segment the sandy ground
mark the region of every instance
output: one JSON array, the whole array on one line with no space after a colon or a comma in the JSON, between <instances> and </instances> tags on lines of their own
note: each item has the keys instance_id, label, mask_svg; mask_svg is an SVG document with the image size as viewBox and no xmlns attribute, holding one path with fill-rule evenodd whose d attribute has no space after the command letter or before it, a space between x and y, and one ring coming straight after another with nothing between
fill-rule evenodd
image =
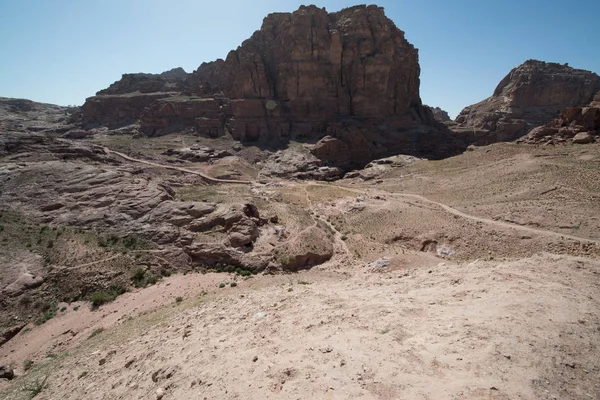
<instances>
[{"instance_id":1,"label":"sandy ground","mask_svg":"<svg viewBox=\"0 0 600 400\"><path fill-rule=\"evenodd\" d=\"M49 386L36 399L144 399L161 397L168 399L235 399L250 398L321 399L595 399L600 395L599 333L600 263L581 258L541 254L523 260L502 262L476 261L466 264L434 262L425 255L413 255L411 264L376 272L358 268L336 276L316 270L297 275L263 277L199 297L200 281L210 289L227 275L170 277L161 284L124 297L96 312L99 320L86 319L88 324L107 326L107 330L91 340L86 337L69 353L32 372L28 379L49 374ZM159 311L128 321L134 306L139 313L153 299ZM48 332L59 326L73 325L72 316L68 315L47 323ZM172 295L183 292L187 298L181 305L173 305ZM13 388L5 398L20 398L21 393ZM18 349L2 359L20 356ZM13 344L20 349L26 336Z\"/></svg>"}]
</instances>

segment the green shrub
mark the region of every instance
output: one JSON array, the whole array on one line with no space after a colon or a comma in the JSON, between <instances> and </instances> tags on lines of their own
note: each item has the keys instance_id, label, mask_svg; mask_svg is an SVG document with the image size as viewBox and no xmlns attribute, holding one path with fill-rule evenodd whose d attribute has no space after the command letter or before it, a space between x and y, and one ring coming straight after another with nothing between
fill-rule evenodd
<instances>
[{"instance_id":1,"label":"green shrub","mask_svg":"<svg viewBox=\"0 0 600 400\"><path fill-rule=\"evenodd\" d=\"M232 287L236 287L237 285L237 283L235 282L231 282L230 285Z\"/></svg>"},{"instance_id":2,"label":"green shrub","mask_svg":"<svg viewBox=\"0 0 600 400\"><path fill-rule=\"evenodd\" d=\"M145 270L138 268L132 276L133 285L137 288L142 288L151 285L158 283L159 277L153 275L147 274Z\"/></svg>"},{"instance_id":3,"label":"green shrub","mask_svg":"<svg viewBox=\"0 0 600 400\"><path fill-rule=\"evenodd\" d=\"M183 300L183 298L179 296L178 297L177 296L175 300L176 302L177 303L181 303Z\"/></svg>"},{"instance_id":4,"label":"green shrub","mask_svg":"<svg viewBox=\"0 0 600 400\"><path fill-rule=\"evenodd\" d=\"M33 365L33 361L29 359L28 359L23 362L23 370L26 371L30 370L31 369Z\"/></svg>"},{"instance_id":5,"label":"green shrub","mask_svg":"<svg viewBox=\"0 0 600 400\"><path fill-rule=\"evenodd\" d=\"M28 383L23 385L21 388L22 391L28 394L29 399L33 399L35 397L48 387L47 379L48 381L48 374L42 378L38 377L34 380Z\"/></svg>"},{"instance_id":6,"label":"green shrub","mask_svg":"<svg viewBox=\"0 0 600 400\"><path fill-rule=\"evenodd\" d=\"M92 308L97 308L102 305L113 301L120 295L126 292L126 289L119 285L114 285L105 290L100 290L95 292L90 296L90 300L92 304Z\"/></svg>"},{"instance_id":7,"label":"green shrub","mask_svg":"<svg viewBox=\"0 0 600 400\"><path fill-rule=\"evenodd\" d=\"M225 283L221 283L219 286L219 288L225 288L226 284Z\"/></svg>"},{"instance_id":8,"label":"green shrub","mask_svg":"<svg viewBox=\"0 0 600 400\"><path fill-rule=\"evenodd\" d=\"M104 331L104 328L101 327L96 329L90 334L89 339L90 339L100 334Z\"/></svg>"}]
</instances>

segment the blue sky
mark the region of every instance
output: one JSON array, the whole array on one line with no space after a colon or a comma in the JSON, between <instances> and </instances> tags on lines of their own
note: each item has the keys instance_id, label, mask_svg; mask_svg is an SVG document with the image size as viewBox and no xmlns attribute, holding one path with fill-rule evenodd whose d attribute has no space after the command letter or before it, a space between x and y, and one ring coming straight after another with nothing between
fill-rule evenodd
<instances>
[{"instance_id":1,"label":"blue sky","mask_svg":"<svg viewBox=\"0 0 600 400\"><path fill-rule=\"evenodd\" d=\"M79 104L128 72L161 72L180 65L189 73L205 61L222 58L260 27L263 17L270 12L293 11L306 2L291 0L49 0L0 0L0 96L25 98L64 105ZM387 15L404 31L408 40L419 49L421 70L421 97L426 104L443 107L454 116L464 107L488 97L501 79L514 67L531 58L562 63L600 73L600 0L574 0L569 2L552 0L380 0L376 4L385 7ZM341 0L313 0L314 4L332 11L360 3Z\"/></svg>"}]
</instances>

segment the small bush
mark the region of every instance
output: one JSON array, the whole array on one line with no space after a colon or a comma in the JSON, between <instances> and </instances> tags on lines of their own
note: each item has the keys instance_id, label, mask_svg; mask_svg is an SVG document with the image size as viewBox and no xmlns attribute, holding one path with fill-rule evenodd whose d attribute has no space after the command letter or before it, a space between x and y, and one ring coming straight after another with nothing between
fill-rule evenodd
<instances>
[{"instance_id":1,"label":"small bush","mask_svg":"<svg viewBox=\"0 0 600 400\"><path fill-rule=\"evenodd\" d=\"M176 302L177 303L181 303L183 300L183 298L179 296L178 297L177 296L175 300Z\"/></svg>"},{"instance_id":2,"label":"small bush","mask_svg":"<svg viewBox=\"0 0 600 400\"><path fill-rule=\"evenodd\" d=\"M29 359L28 359L23 362L23 370L26 371L30 370L31 369L33 365L33 361Z\"/></svg>"},{"instance_id":3,"label":"small bush","mask_svg":"<svg viewBox=\"0 0 600 400\"><path fill-rule=\"evenodd\" d=\"M162 277L168 277L172 275L170 274L172 274L170 270L166 269L162 269L160 272Z\"/></svg>"},{"instance_id":4,"label":"small bush","mask_svg":"<svg viewBox=\"0 0 600 400\"><path fill-rule=\"evenodd\" d=\"M237 285L237 283L235 282L231 282L230 285L232 287L236 287Z\"/></svg>"},{"instance_id":5,"label":"small bush","mask_svg":"<svg viewBox=\"0 0 600 400\"><path fill-rule=\"evenodd\" d=\"M35 324L37 325L41 325L48 321L56 316L56 307L53 307L47 311L40 317L36 320L35 319Z\"/></svg>"},{"instance_id":6,"label":"small bush","mask_svg":"<svg viewBox=\"0 0 600 400\"><path fill-rule=\"evenodd\" d=\"M237 268L236 270L236 274L241 276L244 277L251 276L252 274L252 272L251 271L240 268Z\"/></svg>"},{"instance_id":7,"label":"small bush","mask_svg":"<svg viewBox=\"0 0 600 400\"><path fill-rule=\"evenodd\" d=\"M100 334L104 331L104 328L101 327L96 329L90 334L89 339L90 339Z\"/></svg>"},{"instance_id":8,"label":"small bush","mask_svg":"<svg viewBox=\"0 0 600 400\"><path fill-rule=\"evenodd\" d=\"M90 296L90 300L92 304L92 308L97 308L104 304L114 301L118 296L126 292L126 289L119 285L112 285L109 289L105 290L100 290L95 292Z\"/></svg>"},{"instance_id":9,"label":"small bush","mask_svg":"<svg viewBox=\"0 0 600 400\"><path fill-rule=\"evenodd\" d=\"M19 304L22 306L27 306L31 305L32 302L31 297L27 296L29 295L25 295L19 299Z\"/></svg>"},{"instance_id":10,"label":"small bush","mask_svg":"<svg viewBox=\"0 0 600 400\"><path fill-rule=\"evenodd\" d=\"M142 288L151 285L158 283L159 277L152 275L146 274L146 271L140 268L137 268L132 276L133 285L137 288Z\"/></svg>"},{"instance_id":11,"label":"small bush","mask_svg":"<svg viewBox=\"0 0 600 400\"><path fill-rule=\"evenodd\" d=\"M81 307L79 306L75 306L73 309L73 311L79 311L77 310Z\"/></svg>"},{"instance_id":12,"label":"small bush","mask_svg":"<svg viewBox=\"0 0 600 400\"><path fill-rule=\"evenodd\" d=\"M225 288L226 286L226 284L225 283L221 283L219 286L219 288Z\"/></svg>"},{"instance_id":13,"label":"small bush","mask_svg":"<svg viewBox=\"0 0 600 400\"><path fill-rule=\"evenodd\" d=\"M39 377L34 380L28 383L23 385L21 389L23 392L27 393L29 398L32 399L35 397L48 387L47 379L48 381L48 375L46 375L42 378Z\"/></svg>"},{"instance_id":14,"label":"small bush","mask_svg":"<svg viewBox=\"0 0 600 400\"><path fill-rule=\"evenodd\" d=\"M65 307L62 307L60 311L63 312L65 312L67 309L66 305Z\"/></svg>"}]
</instances>

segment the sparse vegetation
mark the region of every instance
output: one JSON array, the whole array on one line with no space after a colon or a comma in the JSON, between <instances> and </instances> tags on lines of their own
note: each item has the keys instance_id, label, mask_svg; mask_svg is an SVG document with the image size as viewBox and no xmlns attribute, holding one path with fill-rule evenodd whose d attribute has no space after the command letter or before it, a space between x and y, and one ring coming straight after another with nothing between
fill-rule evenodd
<instances>
[{"instance_id":1,"label":"sparse vegetation","mask_svg":"<svg viewBox=\"0 0 600 400\"><path fill-rule=\"evenodd\" d=\"M237 283L235 282L231 282L230 285L230 287L237 287Z\"/></svg>"},{"instance_id":2,"label":"sparse vegetation","mask_svg":"<svg viewBox=\"0 0 600 400\"><path fill-rule=\"evenodd\" d=\"M97 336L103 332L104 332L104 328L101 327L96 329L90 334L89 339L93 338Z\"/></svg>"},{"instance_id":3,"label":"sparse vegetation","mask_svg":"<svg viewBox=\"0 0 600 400\"><path fill-rule=\"evenodd\" d=\"M41 325L48 321L56 316L57 309L57 305L52 305L47 309L46 309L44 314L42 316L35 320L35 324L37 325Z\"/></svg>"},{"instance_id":4,"label":"sparse vegetation","mask_svg":"<svg viewBox=\"0 0 600 400\"><path fill-rule=\"evenodd\" d=\"M33 361L29 359L28 359L24 361L23 362L23 369L24 371L28 371L32 368L33 364Z\"/></svg>"},{"instance_id":5,"label":"sparse vegetation","mask_svg":"<svg viewBox=\"0 0 600 400\"><path fill-rule=\"evenodd\" d=\"M220 283L219 286L219 288L225 288L226 286L226 284L224 283Z\"/></svg>"},{"instance_id":6,"label":"sparse vegetation","mask_svg":"<svg viewBox=\"0 0 600 400\"><path fill-rule=\"evenodd\" d=\"M25 384L21 388L21 390L26 393L29 399L33 399L39 394L43 392L48 386L48 375L44 375L43 377L37 377L33 380Z\"/></svg>"},{"instance_id":7,"label":"sparse vegetation","mask_svg":"<svg viewBox=\"0 0 600 400\"><path fill-rule=\"evenodd\" d=\"M156 284L160 278L157 276L148 273L143 268L139 268L134 271L131 279L133 284L135 288L141 288L146 287L150 285Z\"/></svg>"},{"instance_id":8,"label":"sparse vegetation","mask_svg":"<svg viewBox=\"0 0 600 400\"><path fill-rule=\"evenodd\" d=\"M178 297L177 296L175 300L176 302L177 303L181 303L183 301L183 297L179 296Z\"/></svg>"},{"instance_id":9,"label":"sparse vegetation","mask_svg":"<svg viewBox=\"0 0 600 400\"><path fill-rule=\"evenodd\" d=\"M95 292L90 296L90 300L92 304L93 309L97 308L104 304L114 301L118 296L126 292L125 288L119 285L114 285L105 290L100 290Z\"/></svg>"}]
</instances>

